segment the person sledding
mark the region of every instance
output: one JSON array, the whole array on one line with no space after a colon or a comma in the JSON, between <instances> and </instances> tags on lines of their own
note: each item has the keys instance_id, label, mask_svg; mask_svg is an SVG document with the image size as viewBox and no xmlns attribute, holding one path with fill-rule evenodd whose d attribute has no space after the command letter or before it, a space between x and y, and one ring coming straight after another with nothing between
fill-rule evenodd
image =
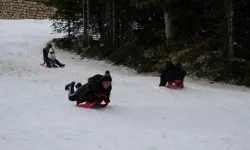
<instances>
[{"instance_id":1,"label":"person sledding","mask_svg":"<svg viewBox=\"0 0 250 150\"><path fill-rule=\"evenodd\" d=\"M98 82L105 76L110 76L110 77L112 81L112 78L109 71L107 69L104 74L105 75L97 74L95 75L89 78L88 78L87 82L89 83ZM77 88L81 87L82 86L81 82L79 82L74 86ZM112 84L111 87L112 89Z\"/></svg>"},{"instance_id":2,"label":"person sledding","mask_svg":"<svg viewBox=\"0 0 250 150\"><path fill-rule=\"evenodd\" d=\"M103 76L100 80L95 82L87 83L79 87L78 87L76 91L74 91L75 82L74 81L70 83L65 86L65 90L67 90L69 91L68 95L68 99L71 101L75 101L76 102L76 106L80 107L89 108L97 106L98 107L106 107L110 102L110 95L112 88L111 84L112 80L110 76ZM104 103L104 104L102 103L103 101Z\"/></svg>"},{"instance_id":3,"label":"person sledding","mask_svg":"<svg viewBox=\"0 0 250 150\"><path fill-rule=\"evenodd\" d=\"M167 62L167 63L163 71L160 76L160 82L159 86L166 86L166 83L168 88L174 88L178 87L180 88L184 88L184 79L186 75L186 71L184 69L183 71L182 64L180 62L179 63L175 57L173 58L172 58L171 62Z\"/></svg>"},{"instance_id":4,"label":"person sledding","mask_svg":"<svg viewBox=\"0 0 250 150\"><path fill-rule=\"evenodd\" d=\"M53 67L55 68L59 66L59 67L63 67L66 65L61 63L60 63L56 57L54 49L52 48L52 44L50 43L44 48L43 49L43 56L44 62L40 65L43 65L43 67L46 63L46 67L50 68Z\"/></svg>"}]
</instances>

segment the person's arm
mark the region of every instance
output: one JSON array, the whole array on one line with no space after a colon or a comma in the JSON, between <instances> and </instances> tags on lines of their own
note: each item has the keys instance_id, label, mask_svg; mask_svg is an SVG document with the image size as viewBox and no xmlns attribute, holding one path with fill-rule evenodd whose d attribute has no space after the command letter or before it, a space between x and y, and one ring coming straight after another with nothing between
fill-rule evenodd
<instances>
[{"instance_id":1,"label":"person's arm","mask_svg":"<svg viewBox=\"0 0 250 150\"><path fill-rule=\"evenodd\" d=\"M48 53L46 49L47 48L43 48L43 54L44 58L48 58Z\"/></svg>"},{"instance_id":2,"label":"person's arm","mask_svg":"<svg viewBox=\"0 0 250 150\"><path fill-rule=\"evenodd\" d=\"M110 102L110 93L111 95L112 86L110 86L105 98L104 99L105 104L101 104L101 107L106 107Z\"/></svg>"},{"instance_id":3,"label":"person's arm","mask_svg":"<svg viewBox=\"0 0 250 150\"><path fill-rule=\"evenodd\" d=\"M164 72L165 70L166 72L169 70L171 63L171 62L168 61L165 66L164 68Z\"/></svg>"},{"instance_id":4,"label":"person's arm","mask_svg":"<svg viewBox=\"0 0 250 150\"><path fill-rule=\"evenodd\" d=\"M108 106L108 105L110 102L109 98L105 99L104 100L105 104L100 104L99 103L100 107L104 107Z\"/></svg>"},{"instance_id":5,"label":"person's arm","mask_svg":"<svg viewBox=\"0 0 250 150\"><path fill-rule=\"evenodd\" d=\"M178 63L178 68L179 72L182 72L183 68L181 63Z\"/></svg>"},{"instance_id":6,"label":"person's arm","mask_svg":"<svg viewBox=\"0 0 250 150\"><path fill-rule=\"evenodd\" d=\"M162 78L164 78L168 71L170 67L170 62L167 62L160 76Z\"/></svg>"}]
</instances>

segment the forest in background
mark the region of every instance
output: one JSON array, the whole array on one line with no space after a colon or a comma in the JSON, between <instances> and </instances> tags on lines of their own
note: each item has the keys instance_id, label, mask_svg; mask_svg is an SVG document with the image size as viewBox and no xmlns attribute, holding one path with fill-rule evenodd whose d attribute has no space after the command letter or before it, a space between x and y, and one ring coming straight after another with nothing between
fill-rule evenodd
<instances>
[{"instance_id":1,"label":"forest in background","mask_svg":"<svg viewBox=\"0 0 250 150\"><path fill-rule=\"evenodd\" d=\"M188 74L199 78L204 77L216 82L224 82L233 84L250 86L250 0L41 0L45 5L58 9L52 19L54 32L63 33L68 33L64 38L53 40L59 48L61 48L76 52L83 57L109 60L118 65L124 65L135 69L140 73L161 72L166 62L174 56L178 58L183 65Z\"/></svg>"}]
</instances>

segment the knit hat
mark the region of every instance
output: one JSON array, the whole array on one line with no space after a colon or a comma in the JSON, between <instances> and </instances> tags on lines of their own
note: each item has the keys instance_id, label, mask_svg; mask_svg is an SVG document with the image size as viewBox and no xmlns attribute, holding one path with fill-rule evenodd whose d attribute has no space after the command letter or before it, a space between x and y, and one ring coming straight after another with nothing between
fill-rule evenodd
<instances>
[{"instance_id":1,"label":"knit hat","mask_svg":"<svg viewBox=\"0 0 250 150\"><path fill-rule=\"evenodd\" d=\"M111 76L109 71L107 70L106 69L104 76Z\"/></svg>"},{"instance_id":2,"label":"knit hat","mask_svg":"<svg viewBox=\"0 0 250 150\"><path fill-rule=\"evenodd\" d=\"M111 83L112 79L111 76L106 76L108 75L104 76L101 78L101 82L104 81L110 81Z\"/></svg>"}]
</instances>

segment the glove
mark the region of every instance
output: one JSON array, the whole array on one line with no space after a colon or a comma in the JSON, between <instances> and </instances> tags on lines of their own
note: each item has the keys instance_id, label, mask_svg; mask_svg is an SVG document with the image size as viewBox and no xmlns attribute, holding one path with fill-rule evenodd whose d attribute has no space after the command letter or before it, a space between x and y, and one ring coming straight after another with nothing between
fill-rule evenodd
<instances>
[{"instance_id":1,"label":"glove","mask_svg":"<svg viewBox=\"0 0 250 150\"><path fill-rule=\"evenodd\" d=\"M101 94L94 94L96 95L98 99L106 99L108 97L104 94L100 93Z\"/></svg>"},{"instance_id":2,"label":"glove","mask_svg":"<svg viewBox=\"0 0 250 150\"><path fill-rule=\"evenodd\" d=\"M109 97L107 96L106 95L104 99L103 99L105 103L109 103L110 101Z\"/></svg>"}]
</instances>

